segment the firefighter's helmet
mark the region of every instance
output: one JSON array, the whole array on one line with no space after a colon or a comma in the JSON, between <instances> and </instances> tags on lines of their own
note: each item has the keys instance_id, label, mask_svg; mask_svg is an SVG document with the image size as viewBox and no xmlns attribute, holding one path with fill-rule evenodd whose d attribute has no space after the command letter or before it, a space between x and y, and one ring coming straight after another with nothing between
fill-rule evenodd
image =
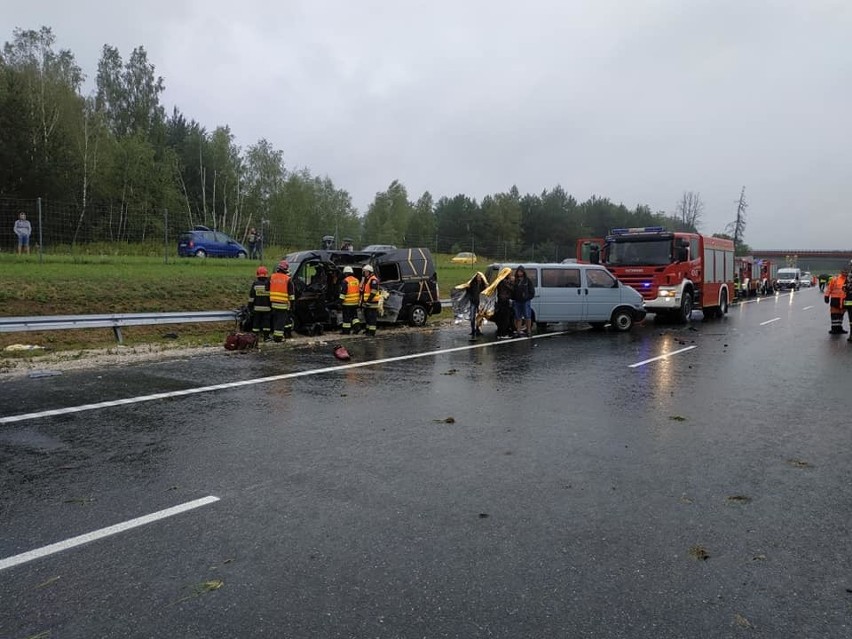
<instances>
[{"instance_id":1,"label":"firefighter's helmet","mask_svg":"<svg viewBox=\"0 0 852 639\"><path fill-rule=\"evenodd\" d=\"M343 269L343 274L346 275L350 275L354 272L351 266L345 266Z\"/></svg>"},{"instance_id":2,"label":"firefighter's helmet","mask_svg":"<svg viewBox=\"0 0 852 639\"><path fill-rule=\"evenodd\" d=\"M285 260L283 260L278 263L277 268L279 272L285 273L289 271L289 263Z\"/></svg>"},{"instance_id":3,"label":"firefighter's helmet","mask_svg":"<svg viewBox=\"0 0 852 639\"><path fill-rule=\"evenodd\" d=\"M263 277L268 277L268 269L264 266L259 266L256 271L256 277L260 278Z\"/></svg>"}]
</instances>

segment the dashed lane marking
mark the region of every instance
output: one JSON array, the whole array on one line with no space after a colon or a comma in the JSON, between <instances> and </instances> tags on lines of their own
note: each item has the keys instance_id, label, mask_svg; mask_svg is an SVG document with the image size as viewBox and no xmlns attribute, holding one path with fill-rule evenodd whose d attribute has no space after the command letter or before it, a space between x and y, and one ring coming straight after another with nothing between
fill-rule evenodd
<instances>
[{"instance_id":1,"label":"dashed lane marking","mask_svg":"<svg viewBox=\"0 0 852 639\"><path fill-rule=\"evenodd\" d=\"M776 318L771 319L760 323L760 326L764 326L780 320L781 319L780 317L776 317Z\"/></svg>"},{"instance_id":2,"label":"dashed lane marking","mask_svg":"<svg viewBox=\"0 0 852 639\"><path fill-rule=\"evenodd\" d=\"M674 351L652 358L635 363L628 366L630 368L635 368L640 367L653 362L671 357L671 356L686 352L691 350L697 348L697 346L688 346L688 347Z\"/></svg>"},{"instance_id":3,"label":"dashed lane marking","mask_svg":"<svg viewBox=\"0 0 852 639\"><path fill-rule=\"evenodd\" d=\"M393 362L415 359L462 351L472 350L564 335L569 331L559 331L529 337L462 346L354 363L333 366L265 377L173 391L122 399L94 403L30 413L0 417L0 425L47 417L58 416L138 403L172 398L192 395L220 390L225 390L296 378L317 375Z\"/></svg>"},{"instance_id":4,"label":"dashed lane marking","mask_svg":"<svg viewBox=\"0 0 852 639\"><path fill-rule=\"evenodd\" d=\"M803 312L805 310L809 310L815 307L812 305L810 305L802 308Z\"/></svg>"},{"instance_id":5,"label":"dashed lane marking","mask_svg":"<svg viewBox=\"0 0 852 639\"><path fill-rule=\"evenodd\" d=\"M182 504L78 536L30 551L4 559L0 559L0 571L101 539L170 517L219 501L218 497L208 496L203 498Z\"/></svg>"}]
</instances>

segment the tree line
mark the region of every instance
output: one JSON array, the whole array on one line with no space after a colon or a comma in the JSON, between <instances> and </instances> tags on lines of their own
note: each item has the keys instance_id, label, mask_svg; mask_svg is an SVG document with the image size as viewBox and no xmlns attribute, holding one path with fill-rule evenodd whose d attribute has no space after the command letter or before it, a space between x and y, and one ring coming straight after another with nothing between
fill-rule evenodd
<instances>
[{"instance_id":1,"label":"tree line","mask_svg":"<svg viewBox=\"0 0 852 639\"><path fill-rule=\"evenodd\" d=\"M601 235L613 227L659 225L674 229L694 230L700 225L701 198L691 192L672 215L641 205L630 208L600 196L579 202L559 185L536 194L521 194L516 187L478 199L463 194L434 198L428 191L413 199L398 180L377 194L362 216L356 209L348 192L308 169L285 165L284 153L264 138L242 149L227 124L210 130L175 107L168 114L160 101L165 85L142 46L135 47L126 58L112 45L103 45L91 94L83 95L84 74L71 51L56 48L56 38L49 26L34 30L15 29L0 57L0 198L44 198L72 204L75 218L70 243L95 237L107 241L134 241L162 237L165 211L186 228L200 224L243 238L252 226L262 231L268 244L294 246L296 238L318 238L328 234L351 238L358 244L425 245L444 252L470 250L494 257L534 256L537 260L572 257L576 238Z\"/></svg>"}]
</instances>

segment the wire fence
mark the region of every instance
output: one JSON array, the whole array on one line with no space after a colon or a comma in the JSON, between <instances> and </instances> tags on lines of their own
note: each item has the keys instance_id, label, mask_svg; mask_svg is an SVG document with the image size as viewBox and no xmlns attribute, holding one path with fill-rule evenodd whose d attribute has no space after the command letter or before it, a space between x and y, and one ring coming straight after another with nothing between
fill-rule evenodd
<instances>
[{"instance_id":1,"label":"wire fence","mask_svg":"<svg viewBox=\"0 0 852 639\"><path fill-rule=\"evenodd\" d=\"M170 212L166 209L150 210L134 209L119 205L102 204L90 205L83 213L77 204L39 198L31 199L0 197L0 252L15 251L19 240L13 229L21 211L31 223L32 233L29 240L31 253L54 255L131 255L153 257L162 256L166 262L178 259L177 247L180 236L193 228L184 213ZM516 239L510 240L499 237L484 237L465 233L457 236L437 235L404 237L404 247L426 247L437 253L454 254L467 251L476 254L481 262L483 258L505 261L557 261L575 257L575 246L549 242L523 247ZM323 234L290 233L285 229L262 221L257 227L261 236L259 257L272 258L289 251L323 248ZM349 241L357 251L369 244L394 244L394 239L383 237L346 237L332 229L327 230L333 248L340 248ZM245 246L248 253L249 229L215 229L228 235Z\"/></svg>"}]
</instances>

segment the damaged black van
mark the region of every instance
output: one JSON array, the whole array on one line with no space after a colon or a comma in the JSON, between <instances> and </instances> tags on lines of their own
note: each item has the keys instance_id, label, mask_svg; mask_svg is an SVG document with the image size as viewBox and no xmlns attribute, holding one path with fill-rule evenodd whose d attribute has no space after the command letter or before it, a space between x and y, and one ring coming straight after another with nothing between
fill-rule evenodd
<instances>
[{"instance_id":1,"label":"damaged black van","mask_svg":"<svg viewBox=\"0 0 852 639\"><path fill-rule=\"evenodd\" d=\"M423 326L430 315L438 314L441 310L435 265L429 248L406 248L379 252L336 250L318 250L297 252L286 255L295 289L295 300L293 313L296 330L305 333L317 333L326 328L338 328L342 322L339 291L343 268L350 265L356 277L361 278L361 268L369 262L379 279L381 289L387 293L378 321L386 323L408 323L414 326Z\"/></svg>"}]
</instances>

